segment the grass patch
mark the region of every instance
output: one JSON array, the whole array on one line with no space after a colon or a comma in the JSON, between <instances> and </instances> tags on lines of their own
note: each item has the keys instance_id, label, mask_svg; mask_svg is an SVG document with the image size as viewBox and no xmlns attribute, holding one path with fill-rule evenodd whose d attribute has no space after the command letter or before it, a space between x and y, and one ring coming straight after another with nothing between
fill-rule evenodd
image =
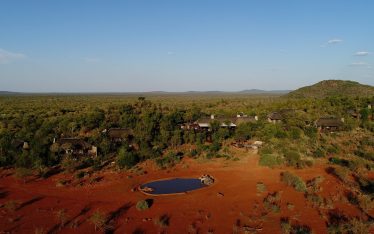
<instances>
[{"instance_id":1,"label":"grass patch","mask_svg":"<svg viewBox=\"0 0 374 234\"><path fill-rule=\"evenodd\" d=\"M320 186L323 181L324 181L324 177L322 176L318 176L308 181L307 184L308 191L309 193L313 193L320 192L322 189L322 187Z\"/></svg>"},{"instance_id":2,"label":"grass patch","mask_svg":"<svg viewBox=\"0 0 374 234\"><path fill-rule=\"evenodd\" d=\"M95 229L95 231L100 230L106 230L106 228L107 216L102 212L98 210L96 211L95 211L89 219L90 222L94 225Z\"/></svg>"},{"instance_id":3,"label":"grass patch","mask_svg":"<svg viewBox=\"0 0 374 234\"><path fill-rule=\"evenodd\" d=\"M271 194L269 194L264 198L263 203L266 210L271 211L275 213L279 213L280 211L280 205L281 195L279 192L275 192Z\"/></svg>"},{"instance_id":4,"label":"grass patch","mask_svg":"<svg viewBox=\"0 0 374 234\"><path fill-rule=\"evenodd\" d=\"M298 176L291 173L287 171L281 173L281 181L290 186L294 187L296 191L303 192L307 191L306 190L306 185L304 181L299 177Z\"/></svg>"},{"instance_id":5,"label":"grass patch","mask_svg":"<svg viewBox=\"0 0 374 234\"><path fill-rule=\"evenodd\" d=\"M281 218L280 227L281 225L281 233L284 234L308 234L313 233L310 227L306 225L294 224L291 223L288 218Z\"/></svg>"},{"instance_id":6,"label":"grass patch","mask_svg":"<svg viewBox=\"0 0 374 234\"><path fill-rule=\"evenodd\" d=\"M9 212L13 212L17 210L20 206L20 202L15 200L9 200L3 204L3 207Z\"/></svg>"},{"instance_id":7,"label":"grass patch","mask_svg":"<svg viewBox=\"0 0 374 234\"><path fill-rule=\"evenodd\" d=\"M265 184L261 182L259 182L256 184L256 188L259 193L263 193L263 192L267 191L267 188Z\"/></svg>"},{"instance_id":8,"label":"grass patch","mask_svg":"<svg viewBox=\"0 0 374 234\"><path fill-rule=\"evenodd\" d=\"M331 167L327 169L329 170L328 171L344 183L349 183L349 177L350 173L348 169L343 167L334 167L336 168Z\"/></svg>"},{"instance_id":9,"label":"grass patch","mask_svg":"<svg viewBox=\"0 0 374 234\"><path fill-rule=\"evenodd\" d=\"M283 164L284 162L284 160L279 156L275 154L260 154L259 165L264 166L270 167L272 168Z\"/></svg>"}]
</instances>

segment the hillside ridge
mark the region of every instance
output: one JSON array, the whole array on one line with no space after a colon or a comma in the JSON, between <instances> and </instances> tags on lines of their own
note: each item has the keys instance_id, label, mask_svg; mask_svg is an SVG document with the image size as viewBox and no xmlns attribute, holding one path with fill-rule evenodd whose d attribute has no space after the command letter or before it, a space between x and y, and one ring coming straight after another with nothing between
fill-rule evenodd
<instances>
[{"instance_id":1,"label":"hillside ridge","mask_svg":"<svg viewBox=\"0 0 374 234\"><path fill-rule=\"evenodd\" d=\"M369 85L360 84L359 82L347 80L324 80L315 84L308 86L303 87L293 91L285 95L285 97L292 98L323 98L333 96L347 96L351 97L360 96L374 96L374 87Z\"/></svg>"}]
</instances>

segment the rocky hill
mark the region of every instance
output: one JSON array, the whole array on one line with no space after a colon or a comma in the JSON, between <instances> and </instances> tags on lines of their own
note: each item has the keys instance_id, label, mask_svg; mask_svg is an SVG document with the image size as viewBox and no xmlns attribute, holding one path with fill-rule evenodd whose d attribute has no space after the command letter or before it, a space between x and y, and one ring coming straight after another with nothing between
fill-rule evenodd
<instances>
[{"instance_id":1,"label":"rocky hill","mask_svg":"<svg viewBox=\"0 0 374 234\"><path fill-rule=\"evenodd\" d=\"M285 95L285 97L294 98L323 98L331 96L349 96L353 97L358 96L374 96L374 86L364 85L354 81L336 80L324 80L313 85L300 88Z\"/></svg>"}]
</instances>

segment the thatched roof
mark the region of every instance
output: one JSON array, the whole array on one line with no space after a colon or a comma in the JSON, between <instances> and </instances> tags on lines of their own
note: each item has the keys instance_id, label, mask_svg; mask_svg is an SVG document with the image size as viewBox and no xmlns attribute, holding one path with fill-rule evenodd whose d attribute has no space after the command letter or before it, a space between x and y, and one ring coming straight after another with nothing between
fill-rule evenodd
<instances>
[{"instance_id":1,"label":"thatched roof","mask_svg":"<svg viewBox=\"0 0 374 234\"><path fill-rule=\"evenodd\" d=\"M90 144L83 140L78 138L62 138L57 141L57 142L60 146L60 148L64 150L75 149L77 150L80 149L86 150L91 148L92 147L91 144Z\"/></svg>"},{"instance_id":2,"label":"thatched roof","mask_svg":"<svg viewBox=\"0 0 374 234\"><path fill-rule=\"evenodd\" d=\"M288 117L286 116L293 115L295 113L295 109L290 109L291 108L287 109L281 109L277 111L273 112L269 114L268 115L267 117L272 120L282 120L286 118Z\"/></svg>"},{"instance_id":3,"label":"thatched roof","mask_svg":"<svg viewBox=\"0 0 374 234\"><path fill-rule=\"evenodd\" d=\"M221 123L226 122L234 122L235 120L235 118L229 118L217 117L213 119L211 118L201 118L196 121L196 123L211 123L216 121Z\"/></svg>"},{"instance_id":4,"label":"thatched roof","mask_svg":"<svg viewBox=\"0 0 374 234\"><path fill-rule=\"evenodd\" d=\"M278 112L273 112L269 114L268 117L269 119L274 120L282 120L283 118L282 114Z\"/></svg>"},{"instance_id":5,"label":"thatched roof","mask_svg":"<svg viewBox=\"0 0 374 234\"><path fill-rule=\"evenodd\" d=\"M323 117L319 119L316 122L317 127L339 127L343 125L343 122L339 119L335 117Z\"/></svg>"},{"instance_id":6,"label":"thatched roof","mask_svg":"<svg viewBox=\"0 0 374 234\"><path fill-rule=\"evenodd\" d=\"M253 116L249 116L247 117L240 117L236 118L235 123L237 125L241 124L242 123L255 122L256 120L257 119Z\"/></svg>"},{"instance_id":7,"label":"thatched roof","mask_svg":"<svg viewBox=\"0 0 374 234\"><path fill-rule=\"evenodd\" d=\"M113 128L109 129L107 133L110 138L126 138L132 135L133 135L133 131L131 129L121 128Z\"/></svg>"}]
</instances>

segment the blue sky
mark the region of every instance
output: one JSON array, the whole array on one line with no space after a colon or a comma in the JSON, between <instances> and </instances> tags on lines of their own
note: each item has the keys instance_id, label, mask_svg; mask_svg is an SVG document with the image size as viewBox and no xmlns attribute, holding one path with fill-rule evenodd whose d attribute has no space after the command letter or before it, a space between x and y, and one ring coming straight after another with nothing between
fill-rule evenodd
<instances>
[{"instance_id":1,"label":"blue sky","mask_svg":"<svg viewBox=\"0 0 374 234\"><path fill-rule=\"evenodd\" d=\"M249 1L189 0L147 0L119 1L103 0L2 0L0 6L0 90L39 92L101 92L214 90L235 91L254 88L270 90L275 89L293 89L327 79L353 80L366 84L374 85L374 1L285 1L257 0Z\"/></svg>"}]
</instances>

